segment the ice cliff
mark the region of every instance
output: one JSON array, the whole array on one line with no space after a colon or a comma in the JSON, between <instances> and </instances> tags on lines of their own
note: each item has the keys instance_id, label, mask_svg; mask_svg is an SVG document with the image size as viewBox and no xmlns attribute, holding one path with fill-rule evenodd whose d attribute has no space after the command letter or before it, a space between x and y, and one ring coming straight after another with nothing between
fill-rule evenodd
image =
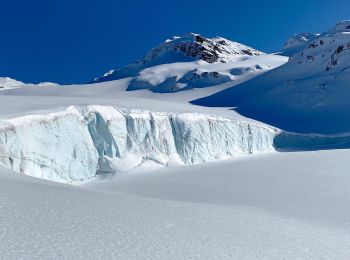
<instances>
[{"instance_id":1,"label":"ice cliff","mask_svg":"<svg viewBox=\"0 0 350 260\"><path fill-rule=\"evenodd\" d=\"M148 162L153 162L163 165L174 164L196 164L258 152L273 150L273 140L278 131L272 128L246 122L208 115L193 113L174 114L120 109L114 107L98 106L77 107L71 106L65 111L44 115L33 115L0 121L0 163L17 172L33 176L60 182L68 183L87 180L94 177L99 173L124 171L138 166Z\"/></svg>"}]
</instances>

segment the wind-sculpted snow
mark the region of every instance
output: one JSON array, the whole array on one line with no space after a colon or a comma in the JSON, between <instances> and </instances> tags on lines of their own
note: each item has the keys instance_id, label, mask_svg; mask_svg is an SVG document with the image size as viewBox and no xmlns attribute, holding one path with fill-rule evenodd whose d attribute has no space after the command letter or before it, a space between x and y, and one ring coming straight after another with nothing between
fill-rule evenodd
<instances>
[{"instance_id":1,"label":"wind-sculpted snow","mask_svg":"<svg viewBox=\"0 0 350 260\"><path fill-rule=\"evenodd\" d=\"M73 106L62 112L36 116L27 116L5 120L0 123L0 163L13 170L25 174L55 181L68 183L87 180L93 178L96 174L106 172L118 172L127 170L149 162L154 162L161 165L178 164L195 164L242 155L273 150L273 140L278 131L275 129L246 122L214 116L195 113L174 114L120 109L112 107L100 106L77 107Z\"/></svg>"}]
</instances>

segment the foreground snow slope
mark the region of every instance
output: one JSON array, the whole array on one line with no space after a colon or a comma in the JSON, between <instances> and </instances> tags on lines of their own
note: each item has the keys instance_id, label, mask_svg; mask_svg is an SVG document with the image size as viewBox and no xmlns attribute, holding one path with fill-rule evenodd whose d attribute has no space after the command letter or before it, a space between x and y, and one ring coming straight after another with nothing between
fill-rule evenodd
<instances>
[{"instance_id":1,"label":"foreground snow slope","mask_svg":"<svg viewBox=\"0 0 350 260\"><path fill-rule=\"evenodd\" d=\"M194 166L163 171L152 174L129 174L92 187L77 187L57 184L11 173L0 168L0 217L1 221L0 244L0 255L4 259L135 259L346 259L350 257L349 217L350 211L348 150L334 151L273 154L246 160L238 160L209 164L204 167Z\"/></svg>"},{"instance_id":2,"label":"foreground snow slope","mask_svg":"<svg viewBox=\"0 0 350 260\"><path fill-rule=\"evenodd\" d=\"M350 81L349 71L350 65L350 21L343 21L330 30L320 35L305 48L290 58L286 64L242 84L194 102L196 104L215 106L235 107L238 112L245 116L259 120L285 130L299 132L312 132L328 134L350 132L350 106L348 100L350 93L349 85Z\"/></svg>"},{"instance_id":3,"label":"foreground snow slope","mask_svg":"<svg viewBox=\"0 0 350 260\"><path fill-rule=\"evenodd\" d=\"M125 110L112 107L100 106L90 106L86 107L71 107L64 111L46 115L28 116L0 121L0 162L7 167L14 170L28 175L61 182L84 181L94 177L97 172L120 172L136 167L150 161L162 165L167 165L171 163L194 164L229 158L234 156L273 150L273 140L278 131L261 125L214 116L194 113L172 114L133 110Z\"/></svg>"}]
</instances>

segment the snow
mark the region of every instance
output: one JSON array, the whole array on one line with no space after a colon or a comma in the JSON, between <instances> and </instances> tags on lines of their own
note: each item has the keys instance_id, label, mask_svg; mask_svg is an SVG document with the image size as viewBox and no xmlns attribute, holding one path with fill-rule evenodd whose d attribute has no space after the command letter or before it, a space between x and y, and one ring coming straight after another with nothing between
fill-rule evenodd
<instances>
[{"instance_id":1,"label":"snow","mask_svg":"<svg viewBox=\"0 0 350 260\"><path fill-rule=\"evenodd\" d=\"M8 89L17 88L34 85L36 84L26 83L7 77L0 77L0 90L4 90ZM45 86L58 86L58 84L57 83L47 82L42 82L36 85Z\"/></svg>"},{"instance_id":2,"label":"snow","mask_svg":"<svg viewBox=\"0 0 350 260\"><path fill-rule=\"evenodd\" d=\"M142 76L131 77L113 81L83 85L72 85L56 87L44 86L30 86L2 91L0 97L0 102L3 106L0 110L0 118L17 117L27 113L27 115L49 113L55 111L61 111L71 105L87 106L92 104L99 105L116 106L131 109L149 110L157 112L195 112L213 114L226 117L249 120L240 116L239 114L221 108L215 109L208 109L191 105L188 102L194 99L207 96L238 84L283 64L287 61L287 57L266 54L257 56L237 57L235 62L223 64L210 64L201 62L175 63L161 65L146 69L142 71ZM130 83L137 80L149 83L149 79L155 84L161 84L169 78L182 75L192 71L203 72L214 72L216 70L223 74L227 74L232 77L230 81L222 84L201 88L189 88L185 91L172 92L166 93L159 91L153 92L146 90L124 91L130 87ZM240 74L235 71L231 74L234 69L244 72Z\"/></svg>"},{"instance_id":3,"label":"snow","mask_svg":"<svg viewBox=\"0 0 350 260\"><path fill-rule=\"evenodd\" d=\"M1 125L1 162L15 171L38 177L66 183L81 181L93 178L97 172L126 171L138 166L148 165L152 162L163 165L178 163L200 163L260 151L272 150L272 137L275 133L263 124L244 118L225 109L208 109L194 106L188 103L192 99L214 93L234 84L235 82L216 85L209 88L194 89L181 93L152 93L147 90L125 91L131 79L127 78L115 81L95 84L53 87L49 86L31 86L2 91L0 98L2 107L0 111ZM277 66L285 61L283 57L271 55L261 55L237 60L236 64L217 64L222 70L229 71L234 66L244 67L253 64L269 64L268 66ZM210 129L221 134L217 137L211 136L214 132L206 136L201 134L201 129ZM168 71L164 65L163 75L157 68L153 74L166 78ZM240 78L236 83L246 80L255 74L251 73ZM188 114L194 115L187 122L182 119ZM213 122L221 122L218 129L211 126ZM174 68L182 69L178 64L168 64ZM205 65L201 64L202 69L210 69L210 64ZM191 69L200 65L191 62ZM55 158L61 154L66 154L58 160ZM250 131L254 134L251 144ZM160 125L154 130L154 122ZM72 109L65 109L72 105L76 106ZM206 150L206 146L211 149L210 154ZM265 72L257 67L258 73ZM159 136L164 141L158 142ZM175 126L178 130L174 136ZM126 108L120 111L117 107ZM199 146L195 142L200 139ZM92 103L101 106L91 106ZM221 147L218 151L212 150ZM179 148L178 144L185 146Z\"/></svg>"},{"instance_id":4,"label":"snow","mask_svg":"<svg viewBox=\"0 0 350 260\"><path fill-rule=\"evenodd\" d=\"M349 167L348 160L350 139L348 107L348 22L344 21L332 29L318 36L290 58L262 53L246 46L217 37L211 39L195 34L173 38L149 52L148 58L119 70L110 71L103 80L120 78L112 81L91 84L54 87L46 83L15 88L16 82L0 92L0 257L6 259L345 259L350 258L349 213ZM221 50L222 56L213 51L215 46Z\"/></svg>"},{"instance_id":5,"label":"snow","mask_svg":"<svg viewBox=\"0 0 350 260\"><path fill-rule=\"evenodd\" d=\"M299 52L306 47L320 35L316 33L299 33L301 34L296 34L288 39L285 44L284 47L283 52L282 50L283 55L291 56Z\"/></svg>"},{"instance_id":6,"label":"snow","mask_svg":"<svg viewBox=\"0 0 350 260\"><path fill-rule=\"evenodd\" d=\"M248 57L236 57L235 60L227 63L213 64L209 64L203 61L185 62L178 62L167 64L163 64L147 68L142 70L134 77L130 81L127 90L131 90L148 89L154 92L176 92L182 90L188 90L194 88L212 87L220 84L229 82L233 83L248 79L260 74L264 73L282 64L286 61L285 57L274 55L258 55L260 56Z\"/></svg>"},{"instance_id":7,"label":"snow","mask_svg":"<svg viewBox=\"0 0 350 260\"><path fill-rule=\"evenodd\" d=\"M242 121L195 113L171 114L96 106L80 107L71 107L64 111L45 115L27 116L4 120L0 126L0 163L13 170L27 175L60 182L68 183L87 180L93 178L99 172L117 172L131 169L151 161L161 165L176 164L195 164L242 155L273 150L273 140L278 131L275 129Z\"/></svg>"},{"instance_id":8,"label":"snow","mask_svg":"<svg viewBox=\"0 0 350 260\"><path fill-rule=\"evenodd\" d=\"M344 20L339 22L338 22L334 27L325 33L326 34L332 34L339 33L350 32L350 20Z\"/></svg>"},{"instance_id":9,"label":"snow","mask_svg":"<svg viewBox=\"0 0 350 260\"><path fill-rule=\"evenodd\" d=\"M349 244L349 180L348 149L318 152L282 153L197 166L163 169L155 173L145 172L119 176L82 187L61 185L11 173L4 169L0 169L1 219L0 253L4 259L35 259L40 258L51 259L64 258L87 259L234 259L346 259L350 257Z\"/></svg>"},{"instance_id":10,"label":"snow","mask_svg":"<svg viewBox=\"0 0 350 260\"><path fill-rule=\"evenodd\" d=\"M348 73L350 64L349 54L350 50L350 36L347 27L348 21L339 24L333 29L321 34L304 49L290 57L289 61L283 65L264 74L210 96L193 102L195 104L210 106L218 106L231 107L244 116L264 122L287 131L308 133L339 134L350 132L350 126L348 118L350 118L350 109L348 99L350 78Z\"/></svg>"},{"instance_id":11,"label":"snow","mask_svg":"<svg viewBox=\"0 0 350 260\"><path fill-rule=\"evenodd\" d=\"M115 70L111 70L99 78L95 78L93 82L109 81L129 77L134 77L143 69L163 64L182 62L201 61L205 63L226 63L235 61L237 57L248 57L260 55L264 53L240 43L234 42L221 37L210 38L206 38L198 34L193 33L189 33L179 37L176 36L170 39L150 50L141 60L120 69Z\"/></svg>"},{"instance_id":12,"label":"snow","mask_svg":"<svg viewBox=\"0 0 350 260\"><path fill-rule=\"evenodd\" d=\"M5 89L15 87L26 84L24 83L8 77L0 77L0 89Z\"/></svg>"}]
</instances>

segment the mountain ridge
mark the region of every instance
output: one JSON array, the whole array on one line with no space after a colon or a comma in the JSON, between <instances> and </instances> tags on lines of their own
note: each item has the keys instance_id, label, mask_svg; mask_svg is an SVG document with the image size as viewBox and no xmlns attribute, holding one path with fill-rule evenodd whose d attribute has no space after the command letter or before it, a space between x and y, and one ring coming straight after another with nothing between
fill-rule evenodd
<instances>
[{"instance_id":1,"label":"mountain ridge","mask_svg":"<svg viewBox=\"0 0 350 260\"><path fill-rule=\"evenodd\" d=\"M100 82L114 80L136 75L141 70L150 67L166 63L197 61L201 60L207 63L227 63L233 61L238 56L256 56L264 53L253 48L240 43L229 40L222 37L207 38L195 33L188 33L180 37L176 36L166 40L146 53L142 59L119 69L109 71L99 78L95 78L92 82Z\"/></svg>"}]
</instances>

